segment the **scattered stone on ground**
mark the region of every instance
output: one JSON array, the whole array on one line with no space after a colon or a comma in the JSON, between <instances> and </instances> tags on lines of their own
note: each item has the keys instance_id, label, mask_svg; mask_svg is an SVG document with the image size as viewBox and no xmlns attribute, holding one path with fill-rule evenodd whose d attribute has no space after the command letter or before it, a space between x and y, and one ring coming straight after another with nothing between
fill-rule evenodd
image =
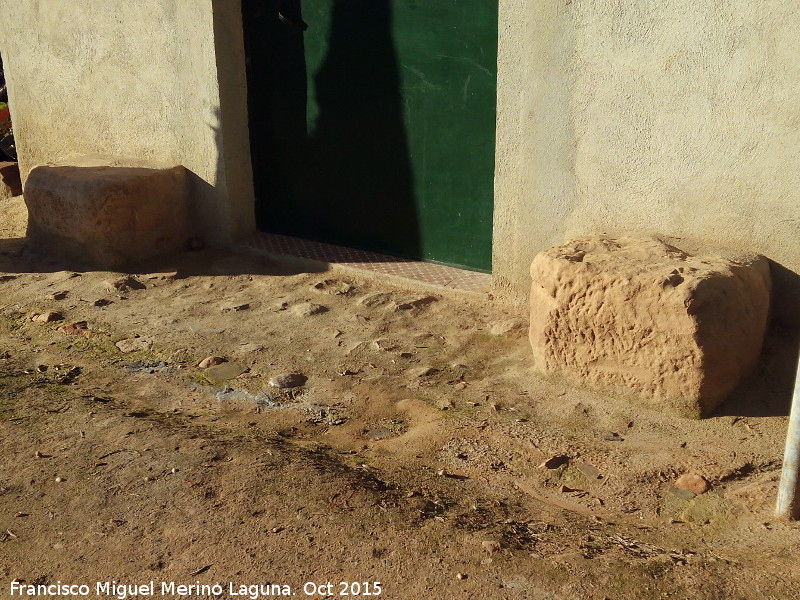
<instances>
[{"instance_id":1,"label":"scattered stone on ground","mask_svg":"<svg viewBox=\"0 0 800 600\"><path fill-rule=\"evenodd\" d=\"M379 339L372 342L372 346L377 350L390 351L395 350L397 347L396 343L392 342L391 340L385 339Z\"/></svg>"},{"instance_id":2,"label":"scattered stone on ground","mask_svg":"<svg viewBox=\"0 0 800 600\"><path fill-rule=\"evenodd\" d=\"M239 312L244 311L250 309L250 303L230 303L229 304L225 304L221 306L220 310L224 313L229 312Z\"/></svg>"},{"instance_id":3,"label":"scattered stone on ground","mask_svg":"<svg viewBox=\"0 0 800 600\"><path fill-rule=\"evenodd\" d=\"M252 354L264 350L264 346L262 344L252 343L243 343L237 348L237 352L241 354Z\"/></svg>"},{"instance_id":4,"label":"scattered stone on ground","mask_svg":"<svg viewBox=\"0 0 800 600\"><path fill-rule=\"evenodd\" d=\"M225 362L218 365L208 367L203 374L210 382L216 385L219 385L225 382L238 377L247 371L248 368L234 362Z\"/></svg>"},{"instance_id":5,"label":"scattered stone on ground","mask_svg":"<svg viewBox=\"0 0 800 600\"><path fill-rule=\"evenodd\" d=\"M592 465L585 463L581 463L577 465L578 470L589 479L599 479L602 477L598 469Z\"/></svg>"},{"instance_id":6,"label":"scattered stone on ground","mask_svg":"<svg viewBox=\"0 0 800 600\"><path fill-rule=\"evenodd\" d=\"M328 308L319 304L308 302L304 302L291 307L291 312L302 317L307 317L317 315L328 312Z\"/></svg>"},{"instance_id":7,"label":"scattered stone on ground","mask_svg":"<svg viewBox=\"0 0 800 600\"><path fill-rule=\"evenodd\" d=\"M124 276L112 282L110 286L118 292L121 293L125 293L134 290L146 289L146 285L134 277L132 276Z\"/></svg>"},{"instance_id":8,"label":"scattered stone on ground","mask_svg":"<svg viewBox=\"0 0 800 600\"><path fill-rule=\"evenodd\" d=\"M486 540L481 543L483 549L487 552L491 554L497 552L501 549L501 545L499 542L491 540Z\"/></svg>"},{"instance_id":9,"label":"scattered stone on ground","mask_svg":"<svg viewBox=\"0 0 800 600\"><path fill-rule=\"evenodd\" d=\"M57 331L69 335L74 335L83 337L88 339L99 335L103 335L103 332L90 330L86 321L78 321L58 327Z\"/></svg>"},{"instance_id":10,"label":"scattered stone on ground","mask_svg":"<svg viewBox=\"0 0 800 600\"><path fill-rule=\"evenodd\" d=\"M522 321L514 319L515 320L508 320L502 321L492 324L489 330L489 334L499 336L506 335L523 330L525 326Z\"/></svg>"},{"instance_id":11,"label":"scattered stone on ground","mask_svg":"<svg viewBox=\"0 0 800 600\"><path fill-rule=\"evenodd\" d=\"M375 293L368 294L358 300L358 304L362 305L368 308L373 308L385 306L392 302L393 296L390 292L377 292Z\"/></svg>"},{"instance_id":12,"label":"scattered stone on ground","mask_svg":"<svg viewBox=\"0 0 800 600\"><path fill-rule=\"evenodd\" d=\"M208 356L200 361L197 366L202 369L207 369L214 366L220 365L228 361L227 359L222 357L216 356Z\"/></svg>"},{"instance_id":13,"label":"scattered stone on ground","mask_svg":"<svg viewBox=\"0 0 800 600\"><path fill-rule=\"evenodd\" d=\"M71 272L0 254L0 454L21 459L0 463L0 550L17 569L9 578L101 581L113 574L176 582L211 564L202 582L279 578L298 590L317 573L340 573L343 550L362 572L383 583L386 598L641 598L685 597L695 600L762 597L765 589L777 599L794 598L800 577L795 565L800 530L775 520L773 514L794 372L775 368L777 351L765 351L764 366L724 409L725 416L758 409L760 417L685 420L534 376L530 371L530 347L521 334L489 336L492 323L524 318L516 311L457 293L419 310L393 311L396 302L421 295L415 288L351 276L359 295L321 294L310 289L323 279L341 279L329 272L274 275L275 264L265 264L266 277L236 268L238 257L227 261L224 275L212 269L217 255L213 249L177 257L181 278L161 280L163 269L138 275L148 288L100 310L91 303L102 295L117 300L104 283L123 275L91 270L70 279ZM87 343L30 320L30 315L59 307L68 322L85 320L110 337ZM278 301L290 306L324 297L331 312L321 317L295 318L267 309ZM684 472L702 473L715 487L700 497L671 485ZM137 334L154 341L148 352L121 355L113 344ZM268 386L270 376L301 372L312 383L294 390ZM379 292L392 299L384 306L366 307L356 299ZM230 362L203 370L194 367L206 355L226 356ZM442 369L431 379L410 378L408 369L422 366ZM250 311L222 314L218 307L231 302L251 304ZM555 469L537 468L546 458L570 457ZM48 295L69 288L68 302L54 305ZM262 378L224 379L247 367ZM604 475L597 480L578 469L585 462ZM398 350L377 351L375 340L391 340ZM625 444L605 440L602 436L625 431ZM263 556L281 556L280 565L265 565Z\"/></svg>"},{"instance_id":14,"label":"scattered stone on ground","mask_svg":"<svg viewBox=\"0 0 800 600\"><path fill-rule=\"evenodd\" d=\"M312 288L316 291L337 295L349 295L356 289L353 285L343 281L332 279L327 279L313 284Z\"/></svg>"},{"instance_id":15,"label":"scattered stone on ground","mask_svg":"<svg viewBox=\"0 0 800 600\"><path fill-rule=\"evenodd\" d=\"M57 312L49 311L41 314L36 314L32 317L32 321L37 322L46 323L63 320L63 316Z\"/></svg>"},{"instance_id":16,"label":"scattered stone on ground","mask_svg":"<svg viewBox=\"0 0 800 600\"><path fill-rule=\"evenodd\" d=\"M685 473L678 477L673 484L676 489L689 491L696 495L702 495L710 489L710 484L705 478L700 475L693 473Z\"/></svg>"},{"instance_id":17,"label":"scattered stone on ground","mask_svg":"<svg viewBox=\"0 0 800 600\"><path fill-rule=\"evenodd\" d=\"M152 340L141 337L135 337L118 341L115 345L122 353L130 353L140 351L148 351L152 346Z\"/></svg>"},{"instance_id":18,"label":"scattered stone on ground","mask_svg":"<svg viewBox=\"0 0 800 600\"><path fill-rule=\"evenodd\" d=\"M409 310L422 307L437 301L437 298L434 296L424 296L412 300L398 303L395 307L395 310Z\"/></svg>"},{"instance_id":19,"label":"scattered stone on ground","mask_svg":"<svg viewBox=\"0 0 800 600\"><path fill-rule=\"evenodd\" d=\"M437 408L438 408L443 411L450 410L453 408L453 404L449 399L445 398L439 400L436 404Z\"/></svg>"},{"instance_id":20,"label":"scattered stone on ground","mask_svg":"<svg viewBox=\"0 0 800 600\"><path fill-rule=\"evenodd\" d=\"M270 386L281 389L289 389L302 386L307 382L307 376L297 373L286 373L288 374L283 374L272 377L269 381Z\"/></svg>"},{"instance_id":21,"label":"scattered stone on ground","mask_svg":"<svg viewBox=\"0 0 800 600\"><path fill-rule=\"evenodd\" d=\"M438 373L440 371L437 368L428 366L422 366L409 369L408 373L411 377L418 378L424 378L429 377Z\"/></svg>"},{"instance_id":22,"label":"scattered stone on ground","mask_svg":"<svg viewBox=\"0 0 800 600\"><path fill-rule=\"evenodd\" d=\"M156 361L137 361L124 365L125 369L130 372L142 372L150 374L169 371L170 369L169 365L164 360L158 360Z\"/></svg>"}]
</instances>

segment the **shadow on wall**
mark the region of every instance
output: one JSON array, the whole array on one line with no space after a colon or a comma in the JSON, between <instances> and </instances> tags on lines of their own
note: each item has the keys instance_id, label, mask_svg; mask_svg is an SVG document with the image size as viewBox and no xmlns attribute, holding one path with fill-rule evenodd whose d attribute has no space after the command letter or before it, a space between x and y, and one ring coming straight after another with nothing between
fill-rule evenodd
<instances>
[{"instance_id":1,"label":"shadow on wall","mask_svg":"<svg viewBox=\"0 0 800 600\"><path fill-rule=\"evenodd\" d=\"M421 255L418 223L396 53L392 37L392 3L388 0L342 0L307 3L303 15L299 0L243 0L248 76L251 143L259 229L368 249L414 259ZM308 67L317 70L309 80ZM327 26L327 39L321 30ZM308 114L316 117L309 123Z\"/></svg>"},{"instance_id":2,"label":"shadow on wall","mask_svg":"<svg viewBox=\"0 0 800 600\"><path fill-rule=\"evenodd\" d=\"M225 181L224 148L223 144L220 107L216 106L211 111L211 122L205 123L214 134L214 146L216 153L216 163L214 173L214 186L198 174L187 168L189 183L189 211L190 225L193 232L231 231L229 225L223 224L220 220L229 218L227 214L219 212L228 204L229 200L222 188Z\"/></svg>"},{"instance_id":3,"label":"shadow on wall","mask_svg":"<svg viewBox=\"0 0 800 600\"><path fill-rule=\"evenodd\" d=\"M756 372L733 391L727 400L715 410L714 416L749 416L754 417L785 416L789 414L800 353L800 324L797 314L797 308L800 304L800 275L775 262L770 261L773 286L771 314L759 363Z\"/></svg>"}]
</instances>

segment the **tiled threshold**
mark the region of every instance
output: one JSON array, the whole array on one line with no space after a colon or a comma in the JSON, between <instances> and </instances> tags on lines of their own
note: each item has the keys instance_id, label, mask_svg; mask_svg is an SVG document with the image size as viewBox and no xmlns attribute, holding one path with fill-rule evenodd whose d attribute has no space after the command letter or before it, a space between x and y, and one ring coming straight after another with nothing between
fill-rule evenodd
<instances>
[{"instance_id":1,"label":"tiled threshold","mask_svg":"<svg viewBox=\"0 0 800 600\"><path fill-rule=\"evenodd\" d=\"M317 261L339 266L404 278L415 282L452 289L482 293L488 293L491 289L491 275L469 271L447 266L404 259L380 254L282 235L259 232L242 242L245 247L275 255L290 256Z\"/></svg>"}]
</instances>

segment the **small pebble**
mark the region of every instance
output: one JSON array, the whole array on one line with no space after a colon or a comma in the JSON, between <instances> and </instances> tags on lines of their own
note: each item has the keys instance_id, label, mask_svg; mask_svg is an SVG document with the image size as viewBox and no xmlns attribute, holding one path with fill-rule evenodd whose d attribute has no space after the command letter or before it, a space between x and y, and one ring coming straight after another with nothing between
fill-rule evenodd
<instances>
[{"instance_id":1,"label":"small pebble","mask_svg":"<svg viewBox=\"0 0 800 600\"><path fill-rule=\"evenodd\" d=\"M592 465L583 463L577 465L578 470L589 479L600 479L601 475L598 469Z\"/></svg>"},{"instance_id":2,"label":"small pebble","mask_svg":"<svg viewBox=\"0 0 800 600\"><path fill-rule=\"evenodd\" d=\"M59 313L50 311L44 313L35 315L31 320L35 322L47 323L62 320L63 316Z\"/></svg>"},{"instance_id":3,"label":"small pebble","mask_svg":"<svg viewBox=\"0 0 800 600\"><path fill-rule=\"evenodd\" d=\"M302 303L296 305L291 308L291 312L302 317L308 317L328 312L329 309L325 306L314 303Z\"/></svg>"},{"instance_id":4,"label":"small pebble","mask_svg":"<svg viewBox=\"0 0 800 600\"><path fill-rule=\"evenodd\" d=\"M697 474L691 473L686 473L677 478L673 485L676 488L680 490L685 490L697 495L707 492L710 488L709 482L703 477Z\"/></svg>"},{"instance_id":5,"label":"small pebble","mask_svg":"<svg viewBox=\"0 0 800 600\"><path fill-rule=\"evenodd\" d=\"M215 356L209 356L200 361L198 365L199 368L207 369L208 367L216 366L228 361L224 358Z\"/></svg>"},{"instance_id":6,"label":"small pebble","mask_svg":"<svg viewBox=\"0 0 800 600\"><path fill-rule=\"evenodd\" d=\"M220 309L222 313L229 312L239 312L244 311L250 309L250 305L247 303L233 304L229 304L223 305Z\"/></svg>"},{"instance_id":7,"label":"small pebble","mask_svg":"<svg viewBox=\"0 0 800 600\"><path fill-rule=\"evenodd\" d=\"M123 353L130 353L140 351L145 351L149 350L153 343L149 339L137 337L133 338L125 339L115 342L115 346Z\"/></svg>"},{"instance_id":8,"label":"small pebble","mask_svg":"<svg viewBox=\"0 0 800 600\"><path fill-rule=\"evenodd\" d=\"M307 381L307 377L298 373L289 373L275 376L269 380L269 385L276 388L283 389L290 389L304 385Z\"/></svg>"},{"instance_id":9,"label":"small pebble","mask_svg":"<svg viewBox=\"0 0 800 600\"><path fill-rule=\"evenodd\" d=\"M437 368L431 367L416 367L408 370L408 374L413 377L420 378L428 377L434 375L439 372Z\"/></svg>"}]
</instances>

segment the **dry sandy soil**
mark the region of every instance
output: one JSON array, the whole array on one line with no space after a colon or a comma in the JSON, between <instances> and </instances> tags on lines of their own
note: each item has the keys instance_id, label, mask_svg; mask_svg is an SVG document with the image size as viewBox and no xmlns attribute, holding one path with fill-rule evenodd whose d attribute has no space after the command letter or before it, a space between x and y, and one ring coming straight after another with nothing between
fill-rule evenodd
<instances>
[{"instance_id":1,"label":"dry sandy soil","mask_svg":"<svg viewBox=\"0 0 800 600\"><path fill-rule=\"evenodd\" d=\"M80 271L30 255L14 237L0 242L0 590L8 597L13 579L27 585L65 583L95 586L95 582L154 583L159 598L161 582L220 584L232 600L229 584L290 586L296 598L341 598L342 582L361 582L361 598L375 598L377 581L386 600L513 599L787 599L800 597L799 526L772 517L792 384L793 336L773 323L761 368L712 418L696 421L662 416L659 412L539 379L531 372L524 315L483 297L421 289L335 270L324 272L257 257L206 251L188 253L127 279L120 273ZM705 476L712 490L691 499L671 486L678 475L689 472ZM304 374L306 384L289 390L270 386L270 378L287 373ZM197 363L211 355L228 361L204 370ZM34 316L54 312L62 319L43 323ZM305 582L334 584L315 592Z\"/></svg>"}]
</instances>

